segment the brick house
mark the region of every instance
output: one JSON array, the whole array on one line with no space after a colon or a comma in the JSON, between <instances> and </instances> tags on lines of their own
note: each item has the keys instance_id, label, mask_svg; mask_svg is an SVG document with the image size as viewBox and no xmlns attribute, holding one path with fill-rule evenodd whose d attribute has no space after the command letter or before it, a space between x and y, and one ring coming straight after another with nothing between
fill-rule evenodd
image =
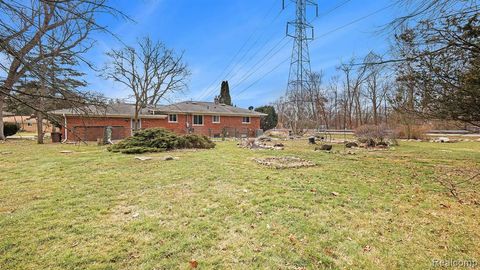
<instances>
[{"instance_id":1,"label":"brick house","mask_svg":"<svg viewBox=\"0 0 480 270\"><path fill-rule=\"evenodd\" d=\"M168 105L156 106L150 106L141 110L138 124L141 129L161 127L182 134L192 133L205 135L211 137L220 137L224 135L231 137L255 137L260 127L260 117L267 115L265 114L241 108L213 102L203 102L188 101ZM106 127L112 126L112 140L118 140L133 135L135 105L131 104L116 103L101 107L86 107L78 109L64 109L51 112L63 118L62 136L64 140L73 141L95 141L99 138L103 138Z\"/></svg>"}]
</instances>

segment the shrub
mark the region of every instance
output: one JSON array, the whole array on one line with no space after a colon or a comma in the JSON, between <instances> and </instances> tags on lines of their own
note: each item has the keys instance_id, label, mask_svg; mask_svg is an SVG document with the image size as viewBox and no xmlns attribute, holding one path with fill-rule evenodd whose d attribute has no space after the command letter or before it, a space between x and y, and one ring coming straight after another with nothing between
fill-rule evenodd
<instances>
[{"instance_id":1,"label":"shrub","mask_svg":"<svg viewBox=\"0 0 480 270\"><path fill-rule=\"evenodd\" d=\"M18 124L9 122L5 122L4 125L4 135L5 137L14 135L18 132L20 128Z\"/></svg>"},{"instance_id":2,"label":"shrub","mask_svg":"<svg viewBox=\"0 0 480 270\"><path fill-rule=\"evenodd\" d=\"M176 149L190 148L207 149L214 148L215 144L208 138L204 136L192 134L181 136L162 128L156 128L152 129L148 129L135 132L133 136L129 137L117 144L109 147L108 150L112 152L119 152L127 154L137 154L149 152L161 152Z\"/></svg>"},{"instance_id":3,"label":"shrub","mask_svg":"<svg viewBox=\"0 0 480 270\"><path fill-rule=\"evenodd\" d=\"M387 136L388 136L388 132L385 126L381 125L365 125L358 127L355 131L355 135L359 141L359 142L368 144L366 145L369 146L374 146L379 143L384 141Z\"/></svg>"},{"instance_id":4,"label":"shrub","mask_svg":"<svg viewBox=\"0 0 480 270\"><path fill-rule=\"evenodd\" d=\"M420 140L426 139L426 133L430 130L430 126L426 125L400 125L395 128L394 133L396 138L403 139L422 139Z\"/></svg>"}]
</instances>

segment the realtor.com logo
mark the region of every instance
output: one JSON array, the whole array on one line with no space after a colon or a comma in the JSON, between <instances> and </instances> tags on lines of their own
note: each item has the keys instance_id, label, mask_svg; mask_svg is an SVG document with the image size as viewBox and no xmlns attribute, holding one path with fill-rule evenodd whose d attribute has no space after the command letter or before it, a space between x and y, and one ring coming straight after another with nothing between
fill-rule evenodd
<instances>
[{"instance_id":1,"label":"realtor.com logo","mask_svg":"<svg viewBox=\"0 0 480 270\"><path fill-rule=\"evenodd\" d=\"M479 265L477 261L475 260L470 259L466 260L448 259L441 260L439 259L433 259L432 262L433 267L452 268L475 268Z\"/></svg>"}]
</instances>

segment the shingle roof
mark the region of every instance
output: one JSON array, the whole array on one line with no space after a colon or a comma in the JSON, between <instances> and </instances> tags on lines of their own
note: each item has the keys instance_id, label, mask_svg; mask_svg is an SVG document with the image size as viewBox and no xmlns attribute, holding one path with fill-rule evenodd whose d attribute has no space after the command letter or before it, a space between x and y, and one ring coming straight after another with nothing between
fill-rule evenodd
<instances>
[{"instance_id":1,"label":"shingle roof","mask_svg":"<svg viewBox=\"0 0 480 270\"><path fill-rule=\"evenodd\" d=\"M266 116L266 114L223 104L218 104L211 102L203 102L187 101L185 102L176 103L168 105L152 106L142 109L139 115L143 116L156 117L154 116L162 117L162 114L176 113L205 114L233 115L238 116ZM59 115L80 115L85 114L95 116L123 116L130 117L134 115L135 111L135 105L126 103L116 103L112 104L108 104L104 106L88 106L80 108L74 108L57 110L50 112Z\"/></svg>"},{"instance_id":2,"label":"shingle roof","mask_svg":"<svg viewBox=\"0 0 480 270\"><path fill-rule=\"evenodd\" d=\"M161 106L157 106L154 110L161 112L168 113L187 113L210 114L230 115L243 116L267 116L265 114L251 110L241 108L227 105L223 104L219 104L212 102L185 101L185 102L176 103L168 105Z\"/></svg>"},{"instance_id":3,"label":"shingle roof","mask_svg":"<svg viewBox=\"0 0 480 270\"><path fill-rule=\"evenodd\" d=\"M66 115L81 115L83 114L99 116L107 116L111 115L120 116L130 116L134 115L135 107L133 104L119 103L112 104L107 104L104 106L98 106L92 105L83 107L75 108L62 109L53 111L51 113L59 115L65 114Z\"/></svg>"}]
</instances>

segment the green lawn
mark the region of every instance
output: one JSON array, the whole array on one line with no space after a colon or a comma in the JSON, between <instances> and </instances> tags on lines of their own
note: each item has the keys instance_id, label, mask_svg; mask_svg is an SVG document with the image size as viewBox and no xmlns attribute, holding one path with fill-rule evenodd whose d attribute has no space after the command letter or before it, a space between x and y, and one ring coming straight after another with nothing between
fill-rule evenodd
<instances>
[{"instance_id":1,"label":"green lawn","mask_svg":"<svg viewBox=\"0 0 480 270\"><path fill-rule=\"evenodd\" d=\"M460 183L480 170L480 142L446 144L402 142L400 146L387 151L358 150L356 155L345 154L342 146L334 146L335 153L314 152L304 141L287 142L285 151L255 151L238 148L234 142L219 142L214 150L188 151L144 155L153 157L176 156L178 160L164 161L159 158L147 161L134 160L134 156L109 153L102 147L46 144L42 146L26 141L8 141L0 146L0 269L189 269L191 259L197 260L199 269L427 269L432 268L433 259L476 260L480 265L480 178ZM279 170L263 167L253 162L252 157L297 156L318 163L317 167ZM452 182L457 185L458 199L451 196L439 180ZM60 154L60 150L73 150L72 154Z\"/></svg>"}]
</instances>

